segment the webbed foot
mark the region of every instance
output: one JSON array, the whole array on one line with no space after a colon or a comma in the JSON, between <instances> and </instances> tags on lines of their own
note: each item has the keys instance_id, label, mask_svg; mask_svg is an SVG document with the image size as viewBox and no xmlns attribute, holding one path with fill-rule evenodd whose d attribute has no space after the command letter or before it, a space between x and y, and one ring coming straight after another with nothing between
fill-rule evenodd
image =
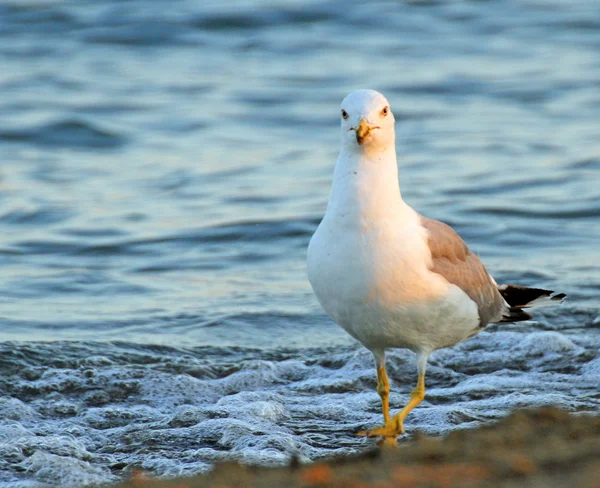
<instances>
[{"instance_id":1,"label":"webbed foot","mask_svg":"<svg viewBox=\"0 0 600 488\"><path fill-rule=\"evenodd\" d=\"M396 416L384 425L370 429L361 431L356 434L357 436L368 437L381 437L384 439L392 439L394 440L405 432L404 428L402 424Z\"/></svg>"}]
</instances>

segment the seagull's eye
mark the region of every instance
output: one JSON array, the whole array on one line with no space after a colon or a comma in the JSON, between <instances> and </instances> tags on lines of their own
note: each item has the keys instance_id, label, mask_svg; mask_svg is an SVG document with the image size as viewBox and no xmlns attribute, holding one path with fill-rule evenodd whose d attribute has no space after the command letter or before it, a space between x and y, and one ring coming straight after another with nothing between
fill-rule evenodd
<instances>
[{"instance_id":1,"label":"seagull's eye","mask_svg":"<svg viewBox=\"0 0 600 488\"><path fill-rule=\"evenodd\" d=\"M341 116L342 114L343 119L347 119L348 117L348 113L344 110L342 108L341 112Z\"/></svg>"},{"instance_id":2,"label":"seagull's eye","mask_svg":"<svg viewBox=\"0 0 600 488\"><path fill-rule=\"evenodd\" d=\"M389 111L389 106L388 108L387 106L383 108L382 112L381 112L384 117L388 115Z\"/></svg>"}]
</instances>

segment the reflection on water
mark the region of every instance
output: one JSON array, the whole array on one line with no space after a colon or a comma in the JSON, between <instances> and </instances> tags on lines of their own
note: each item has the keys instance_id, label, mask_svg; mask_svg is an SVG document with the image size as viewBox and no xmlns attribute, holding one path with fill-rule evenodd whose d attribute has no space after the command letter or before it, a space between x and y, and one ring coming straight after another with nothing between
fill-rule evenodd
<instances>
[{"instance_id":1,"label":"reflection on water","mask_svg":"<svg viewBox=\"0 0 600 488\"><path fill-rule=\"evenodd\" d=\"M140 465L162 475L203 471L222 454L261 463L280 462L295 448L308 458L363 448L350 431L375 420L377 408L368 356L323 315L311 292L304 273L305 248L325 208L338 142L338 105L348 91L366 86L385 93L396 115L401 185L404 198L421 213L453 224L498 279L557 289L570 295L566 305L540 312L529 325L497 327L455 351L440 351L432 367L437 390L414 420L414 427L434 434L496 418L514 406L553 403L575 410L599 409L589 387L597 377L600 210L598 125L600 118L600 6L593 0L508 2L318 2L239 0L206 4L190 1L91 1L11 1L0 4L0 328L4 358L0 364L0 440L9 443L0 468L0 482L35 480L69 487L116 479L127 466ZM409 389L410 354L395 352L397 404ZM164 446L184 434L189 450L176 459ZM101 430L126 426L127 435L118 430L108 441ZM332 435L347 414L344 433ZM567 396L566 385L576 385L578 394ZM151 383L158 367L163 383ZM162 429L155 442L143 437ZM174 390L156 392L171 380ZM199 394L179 398L188 387ZM274 432L267 442L260 427ZM88 366L97 379L85 381ZM492 395L488 384L506 390ZM118 383L139 381L137 389ZM493 351L515 359L508 363ZM29 341L76 341L44 344ZM534 354L538 342L547 348Z\"/></svg>"}]
</instances>

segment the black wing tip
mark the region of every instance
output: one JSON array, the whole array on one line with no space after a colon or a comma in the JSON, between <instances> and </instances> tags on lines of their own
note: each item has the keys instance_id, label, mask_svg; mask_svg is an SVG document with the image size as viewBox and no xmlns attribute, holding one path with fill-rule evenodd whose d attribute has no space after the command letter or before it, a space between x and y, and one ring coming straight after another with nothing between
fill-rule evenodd
<instances>
[{"instance_id":1,"label":"black wing tip","mask_svg":"<svg viewBox=\"0 0 600 488\"><path fill-rule=\"evenodd\" d=\"M534 301L539 298L547 297L549 300L556 301L561 301L566 298L566 294L560 293L553 295L554 291L545 289L527 287L518 285L505 284L499 286L498 289L505 300L512 307L526 308Z\"/></svg>"},{"instance_id":2,"label":"black wing tip","mask_svg":"<svg viewBox=\"0 0 600 488\"><path fill-rule=\"evenodd\" d=\"M526 321L532 319L533 317L531 314L518 307L509 307L508 314L503 316L501 322L515 322Z\"/></svg>"}]
</instances>

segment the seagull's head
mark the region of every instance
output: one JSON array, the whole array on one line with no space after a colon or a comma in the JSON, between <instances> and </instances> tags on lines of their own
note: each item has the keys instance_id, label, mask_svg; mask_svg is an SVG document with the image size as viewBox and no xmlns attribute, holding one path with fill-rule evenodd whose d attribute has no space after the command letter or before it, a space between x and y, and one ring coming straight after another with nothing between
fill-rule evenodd
<instances>
[{"instance_id":1,"label":"seagull's head","mask_svg":"<svg viewBox=\"0 0 600 488\"><path fill-rule=\"evenodd\" d=\"M394 117L391 111L389 102L382 94L373 90L364 89L352 92L342 101L341 110L342 147L354 152L376 152L394 147L395 143Z\"/></svg>"}]
</instances>

